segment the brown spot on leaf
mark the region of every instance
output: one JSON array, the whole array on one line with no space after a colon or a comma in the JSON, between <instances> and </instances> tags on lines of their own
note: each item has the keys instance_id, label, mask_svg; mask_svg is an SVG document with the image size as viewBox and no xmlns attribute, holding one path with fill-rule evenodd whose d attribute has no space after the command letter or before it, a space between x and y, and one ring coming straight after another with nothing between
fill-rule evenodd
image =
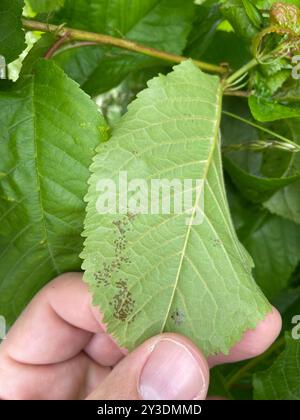
<instances>
[{"instance_id":1,"label":"brown spot on leaf","mask_svg":"<svg viewBox=\"0 0 300 420\"><path fill-rule=\"evenodd\" d=\"M98 287L103 286L107 286L112 283L112 278L113 274L118 273L121 267L122 263L128 264L132 263L129 257L125 255L128 242L126 238L126 233L131 230L130 220L134 218L136 215L129 212L120 219L116 219L111 223L116 227L115 232L117 237L114 241L114 252L115 256L110 264L103 262L103 269L98 271L94 273L94 277L96 281Z\"/></svg>"},{"instance_id":2,"label":"brown spot on leaf","mask_svg":"<svg viewBox=\"0 0 300 420\"><path fill-rule=\"evenodd\" d=\"M185 321L185 316L183 311L179 309L177 309L172 313L171 318L174 323L179 326L180 325Z\"/></svg>"},{"instance_id":3,"label":"brown spot on leaf","mask_svg":"<svg viewBox=\"0 0 300 420\"><path fill-rule=\"evenodd\" d=\"M112 304L114 308L114 317L123 322L128 318L128 316L132 314L134 307L135 302L132 297L132 293L128 289L128 279L120 279L116 284L117 289L118 289L117 293L113 297L113 301L109 304Z\"/></svg>"}]
</instances>

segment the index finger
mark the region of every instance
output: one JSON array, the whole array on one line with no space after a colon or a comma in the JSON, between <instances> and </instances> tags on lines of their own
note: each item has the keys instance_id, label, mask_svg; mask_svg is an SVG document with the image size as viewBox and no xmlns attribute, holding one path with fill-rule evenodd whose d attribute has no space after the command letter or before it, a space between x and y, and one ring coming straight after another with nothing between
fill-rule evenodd
<instances>
[{"instance_id":1,"label":"index finger","mask_svg":"<svg viewBox=\"0 0 300 420\"><path fill-rule=\"evenodd\" d=\"M36 365L58 363L70 359L83 350L99 364L109 365L122 357L121 351L106 333L102 321L102 317L100 313L92 304L91 296L86 285L82 280L82 273L67 273L55 279L46 286L35 296L8 333L7 338L0 347L0 354L7 355L17 362Z\"/></svg>"}]
</instances>

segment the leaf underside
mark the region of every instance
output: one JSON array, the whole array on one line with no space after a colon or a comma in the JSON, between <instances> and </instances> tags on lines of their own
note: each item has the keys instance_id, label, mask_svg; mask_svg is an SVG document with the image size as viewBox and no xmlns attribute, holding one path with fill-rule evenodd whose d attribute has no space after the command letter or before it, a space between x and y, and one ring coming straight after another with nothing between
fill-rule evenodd
<instances>
[{"instance_id":1,"label":"leaf underside","mask_svg":"<svg viewBox=\"0 0 300 420\"><path fill-rule=\"evenodd\" d=\"M233 227L225 194L220 153L219 131L222 91L218 77L204 74L190 61L185 61L166 76L161 75L148 83L149 88L140 93L114 131L110 141L98 147L97 154L91 167L90 187L86 198L88 202L85 226L85 248L82 254L86 280L94 297L94 302L103 311L108 328L120 345L130 349L157 333L172 331L186 335L199 345L206 355L229 351L230 347L241 338L242 333L249 328L253 328L270 310L270 306L252 278L252 260L238 240ZM194 214L204 194L204 221L200 224L186 223L187 214L98 214L95 206L100 193L96 190L99 179L108 178L118 183L119 171L127 171L128 181L137 178L148 179L204 179L203 187L191 206Z\"/></svg>"}]
</instances>

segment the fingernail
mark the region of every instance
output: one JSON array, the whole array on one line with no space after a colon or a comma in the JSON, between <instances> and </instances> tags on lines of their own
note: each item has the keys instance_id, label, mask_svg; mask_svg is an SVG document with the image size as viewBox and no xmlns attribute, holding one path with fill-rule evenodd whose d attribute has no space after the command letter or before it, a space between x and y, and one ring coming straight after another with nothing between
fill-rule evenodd
<instances>
[{"instance_id":1,"label":"fingernail","mask_svg":"<svg viewBox=\"0 0 300 420\"><path fill-rule=\"evenodd\" d=\"M171 339L162 339L156 344L147 361L141 373L139 384L139 389L141 397L145 400L181 400L204 399L206 395L208 384L208 372L206 363L202 360L200 356L196 358L189 349L181 343Z\"/></svg>"}]
</instances>

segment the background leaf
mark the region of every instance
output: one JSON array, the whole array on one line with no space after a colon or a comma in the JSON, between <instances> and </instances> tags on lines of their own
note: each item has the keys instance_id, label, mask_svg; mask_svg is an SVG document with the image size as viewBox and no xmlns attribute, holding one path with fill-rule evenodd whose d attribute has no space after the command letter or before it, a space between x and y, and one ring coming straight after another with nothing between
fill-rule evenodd
<instances>
[{"instance_id":1,"label":"background leaf","mask_svg":"<svg viewBox=\"0 0 300 420\"><path fill-rule=\"evenodd\" d=\"M190 62L186 61L175 67L173 73L153 79L149 84L149 88L138 95L138 99L130 105L129 110L114 130L110 141L98 149L98 153L92 166L85 230L85 248L82 255L84 259L85 278L94 297L94 303L102 308L109 330L121 345L131 349L149 337L162 331L174 331L188 336L207 354L226 352L238 340L246 329L253 327L271 309L251 277L252 262L242 245L238 242L231 221L225 196L220 158L219 127L221 108L221 86L217 77L204 74ZM138 214L134 217L130 214L99 214L95 208L99 195L97 189L98 181L104 178L112 179L118 184L119 170L127 170L128 181L137 178L150 179L204 179L204 186L201 194L205 195L204 222L198 225L186 224L187 214ZM199 198L199 194L192 207L195 211Z\"/></svg>"},{"instance_id":2,"label":"background leaf","mask_svg":"<svg viewBox=\"0 0 300 420\"><path fill-rule=\"evenodd\" d=\"M14 61L21 53L26 47L25 42L25 34L22 29L21 20L22 11L24 4L24 0L1 0L0 5L0 55L3 55L5 58L7 63Z\"/></svg>"},{"instance_id":3,"label":"background leaf","mask_svg":"<svg viewBox=\"0 0 300 420\"><path fill-rule=\"evenodd\" d=\"M259 98L252 95L249 99L249 104L253 117L257 120L263 122L275 121L280 119L293 118L300 117L300 103L294 104L284 105L280 103L273 100L263 98Z\"/></svg>"},{"instance_id":4,"label":"background leaf","mask_svg":"<svg viewBox=\"0 0 300 420\"><path fill-rule=\"evenodd\" d=\"M283 217L292 221L300 225L300 181L298 181L281 189L268 200L263 204L270 212ZM289 128L291 136L296 143L300 144L299 119L289 119L284 122ZM294 158L293 165L297 171L300 169L300 154L296 153Z\"/></svg>"},{"instance_id":5,"label":"background leaf","mask_svg":"<svg viewBox=\"0 0 300 420\"><path fill-rule=\"evenodd\" d=\"M193 21L193 25L188 37L187 44L185 51L185 56L194 58L198 58L202 57L205 52L210 48L211 42L216 32L218 27L222 20L222 16L220 10L220 6L218 1L209 0L203 3L205 4L196 7L195 12L195 16Z\"/></svg>"},{"instance_id":6,"label":"background leaf","mask_svg":"<svg viewBox=\"0 0 300 420\"><path fill-rule=\"evenodd\" d=\"M300 182L296 182L280 190L267 201L264 206L270 210L270 212L276 214L293 221L298 224L300 224Z\"/></svg>"},{"instance_id":7,"label":"background leaf","mask_svg":"<svg viewBox=\"0 0 300 420\"><path fill-rule=\"evenodd\" d=\"M222 0L222 5L221 10L224 16L231 24L237 34L240 38L244 38L248 40L253 38L258 32L257 28L249 17L242 0Z\"/></svg>"},{"instance_id":8,"label":"background leaf","mask_svg":"<svg viewBox=\"0 0 300 420\"><path fill-rule=\"evenodd\" d=\"M282 317L283 325L283 331L289 330L294 326L292 322L294 316L300 313L300 287L298 286L296 287L291 287L284 290L277 296L272 300L272 302L276 308L280 311ZM299 278L300 280L299 271L299 265L298 269L295 274L296 274L295 278L297 283L299 284Z\"/></svg>"},{"instance_id":9,"label":"background leaf","mask_svg":"<svg viewBox=\"0 0 300 420\"><path fill-rule=\"evenodd\" d=\"M249 18L255 27L260 28L263 20L261 15L253 3L253 1L251 0L242 0L245 10Z\"/></svg>"},{"instance_id":10,"label":"background leaf","mask_svg":"<svg viewBox=\"0 0 300 420\"><path fill-rule=\"evenodd\" d=\"M276 150L268 149L261 152L253 151L246 146L258 140L273 141L272 136L266 134L252 126L228 116L224 115L222 119L222 124L223 160L225 169L240 192L246 198L254 202L263 202L270 198L275 192L292 183L299 180L300 174L300 164L299 166L300 153L292 153L289 151ZM243 118L251 123L252 119L247 105L244 100L234 100L230 99L224 101L224 109L238 116ZM280 130L276 127L275 131L285 130L283 133L288 137L295 138L290 126L285 122L281 124ZM241 149L230 151L230 146L241 145Z\"/></svg>"},{"instance_id":11,"label":"background leaf","mask_svg":"<svg viewBox=\"0 0 300 420\"><path fill-rule=\"evenodd\" d=\"M286 348L282 354L281 354L270 368L264 372L259 373L254 376L254 399L259 400L300 400L300 390L299 386L300 378L299 355L300 349L300 340L294 340L290 335L286 335Z\"/></svg>"},{"instance_id":12,"label":"background leaf","mask_svg":"<svg viewBox=\"0 0 300 420\"><path fill-rule=\"evenodd\" d=\"M180 54L184 49L194 16L194 0L188 0L184 2L180 0L117 0L108 4L106 0L93 0L88 2L84 0L66 0L65 5L52 20L57 23L65 23L71 27L112 35L118 37L124 37L133 41L171 53ZM98 46L89 46L60 52L55 59L73 79L79 82L84 90L94 96L106 91L119 84L130 72L154 65L161 64L161 61L150 57L118 49Z\"/></svg>"},{"instance_id":13,"label":"background leaf","mask_svg":"<svg viewBox=\"0 0 300 420\"><path fill-rule=\"evenodd\" d=\"M265 10L271 7L272 4L278 2L277 0L254 0L254 2L257 6L258 7ZM281 0L281 3L293 4L300 8L300 0Z\"/></svg>"},{"instance_id":14,"label":"background leaf","mask_svg":"<svg viewBox=\"0 0 300 420\"><path fill-rule=\"evenodd\" d=\"M78 255L81 250L82 242L80 235L82 228L84 213L84 205L83 198L89 173L88 168L96 147L101 140L101 133L105 126L104 122L93 103L53 62L39 61L34 68L33 74L25 77L5 91L0 92L0 122L1 126L0 149L1 158L0 171L3 175L0 186L0 302L1 312L9 322L13 321L29 300L46 282L61 273L80 269L80 261Z\"/></svg>"},{"instance_id":15,"label":"background leaf","mask_svg":"<svg viewBox=\"0 0 300 420\"><path fill-rule=\"evenodd\" d=\"M265 293L269 298L273 297L288 285L290 278L300 261L300 227L291 222L279 217L273 216L264 211L259 214L253 214L256 219L253 224L251 234L248 234L242 241L251 255L255 262L255 267L253 273L257 282Z\"/></svg>"},{"instance_id":16,"label":"background leaf","mask_svg":"<svg viewBox=\"0 0 300 420\"><path fill-rule=\"evenodd\" d=\"M256 281L268 298L274 298L291 283L291 277L300 262L300 227L285 219L272 215L260 206L254 205L240 196L234 187L227 185L227 190L231 212L233 217L238 236L254 260L254 266L253 273Z\"/></svg>"},{"instance_id":17,"label":"background leaf","mask_svg":"<svg viewBox=\"0 0 300 420\"><path fill-rule=\"evenodd\" d=\"M62 7L64 3L64 0L27 0L27 2L30 6L34 12L38 13L49 12L56 10Z\"/></svg>"},{"instance_id":18,"label":"background leaf","mask_svg":"<svg viewBox=\"0 0 300 420\"><path fill-rule=\"evenodd\" d=\"M209 47L206 51L200 58L205 61L217 64L224 63L228 65L232 69L237 69L248 61L250 56L248 49L244 40L240 38L233 32L229 32L218 30L213 36Z\"/></svg>"}]
</instances>

